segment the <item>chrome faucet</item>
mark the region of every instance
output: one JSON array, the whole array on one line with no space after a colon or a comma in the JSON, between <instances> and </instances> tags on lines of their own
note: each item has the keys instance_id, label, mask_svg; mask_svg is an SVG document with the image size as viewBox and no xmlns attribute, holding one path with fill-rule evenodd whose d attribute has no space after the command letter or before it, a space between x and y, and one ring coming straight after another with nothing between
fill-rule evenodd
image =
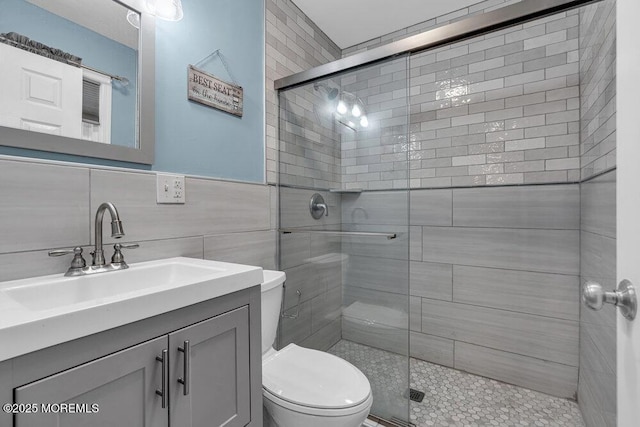
<instances>
[{"instance_id":1,"label":"chrome faucet","mask_svg":"<svg viewBox=\"0 0 640 427\"><path fill-rule=\"evenodd\" d=\"M106 264L104 255L103 244L103 219L105 210L109 212L111 219L111 236L117 239L121 238L125 235L121 221L116 207L111 202L104 202L98 208L95 218L95 247L92 253L93 258L92 265L87 266L82 254L83 250L81 247L50 251L48 256L60 256L68 254L74 254L74 257L68 270L64 276L78 276L117 270L122 270L128 268L121 251L123 249L136 249L139 245L135 243L131 244L120 244L118 243L114 245L114 253L110 264Z\"/></svg>"},{"instance_id":2,"label":"chrome faucet","mask_svg":"<svg viewBox=\"0 0 640 427\"><path fill-rule=\"evenodd\" d=\"M93 255L93 260L92 265L96 267L101 267L105 265L105 261L103 247L103 218L105 210L108 210L111 217L111 226L112 232L111 237L118 239L125 235L123 229L121 221L116 207L111 202L105 202L98 207L95 218L95 246L94 250L91 254Z\"/></svg>"}]
</instances>

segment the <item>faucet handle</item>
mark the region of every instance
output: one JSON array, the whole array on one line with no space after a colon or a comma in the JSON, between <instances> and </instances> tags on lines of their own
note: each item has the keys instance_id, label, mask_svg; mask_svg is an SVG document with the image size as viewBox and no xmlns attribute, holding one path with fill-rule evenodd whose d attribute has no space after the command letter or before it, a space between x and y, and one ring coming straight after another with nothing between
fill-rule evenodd
<instances>
[{"instance_id":1,"label":"faucet handle","mask_svg":"<svg viewBox=\"0 0 640 427\"><path fill-rule=\"evenodd\" d=\"M138 243L125 244L117 243L114 246L114 253L111 259L111 264L119 264L125 266L121 268L126 268L127 264L125 263L123 253L122 255L121 249L135 249L139 247Z\"/></svg>"},{"instance_id":2,"label":"faucet handle","mask_svg":"<svg viewBox=\"0 0 640 427\"><path fill-rule=\"evenodd\" d=\"M48 255L52 257L56 257L74 253L74 257L72 261L69 269L66 274L67 276L72 275L82 269L86 267L86 262L82 254L84 250L80 247L76 247L72 249L67 249L53 250L48 252Z\"/></svg>"}]
</instances>

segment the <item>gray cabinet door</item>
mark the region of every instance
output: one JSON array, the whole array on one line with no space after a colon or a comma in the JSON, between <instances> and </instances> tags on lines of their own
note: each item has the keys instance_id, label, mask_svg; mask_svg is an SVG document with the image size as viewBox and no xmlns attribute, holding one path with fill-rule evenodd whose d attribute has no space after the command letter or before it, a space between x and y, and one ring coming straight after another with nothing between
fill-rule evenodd
<instances>
[{"instance_id":1,"label":"gray cabinet door","mask_svg":"<svg viewBox=\"0 0 640 427\"><path fill-rule=\"evenodd\" d=\"M170 399L171 404L170 421L171 426L188 427L238 427L247 425L251 420L251 395L249 345L249 308L245 306L180 330L169 335L169 353L171 362L170 377L171 390ZM185 341L189 341L189 361L185 363L185 353L178 349L184 347ZM189 391L185 396L185 386L179 379L186 379Z\"/></svg>"},{"instance_id":2,"label":"gray cabinet door","mask_svg":"<svg viewBox=\"0 0 640 427\"><path fill-rule=\"evenodd\" d=\"M161 397L154 392L161 388L162 374L162 365L156 359L167 346L167 337L165 336L141 344L15 389L15 403L59 404L64 403L98 405L98 412L82 411L86 413L43 413L41 405L37 414L18 414L15 419L15 427L168 427L168 411L161 408ZM53 410L57 410L57 405L51 405Z\"/></svg>"}]
</instances>

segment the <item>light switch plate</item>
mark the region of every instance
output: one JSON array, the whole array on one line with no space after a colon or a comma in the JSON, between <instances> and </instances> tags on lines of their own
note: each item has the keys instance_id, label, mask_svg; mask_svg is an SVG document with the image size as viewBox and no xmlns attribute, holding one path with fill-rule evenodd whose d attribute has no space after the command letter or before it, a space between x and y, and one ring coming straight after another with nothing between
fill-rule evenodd
<instances>
[{"instance_id":1,"label":"light switch plate","mask_svg":"<svg viewBox=\"0 0 640 427\"><path fill-rule=\"evenodd\" d=\"M186 190L185 185L185 177L179 175L157 174L157 204L185 204L185 194Z\"/></svg>"}]
</instances>

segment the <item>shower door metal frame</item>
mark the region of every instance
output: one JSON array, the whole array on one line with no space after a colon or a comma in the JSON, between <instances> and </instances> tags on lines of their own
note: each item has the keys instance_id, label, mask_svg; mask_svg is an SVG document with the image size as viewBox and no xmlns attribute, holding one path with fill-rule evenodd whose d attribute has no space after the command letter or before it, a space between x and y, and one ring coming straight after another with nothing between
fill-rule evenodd
<instances>
[{"instance_id":1,"label":"shower door metal frame","mask_svg":"<svg viewBox=\"0 0 640 427\"><path fill-rule=\"evenodd\" d=\"M593 3L597 3L603 0L525 0L490 12L483 13L412 36L373 49L325 64L276 80L273 85L277 91L305 84L321 78L325 78L339 73L391 59L407 53L411 54L449 44L496 31Z\"/></svg>"}]
</instances>

